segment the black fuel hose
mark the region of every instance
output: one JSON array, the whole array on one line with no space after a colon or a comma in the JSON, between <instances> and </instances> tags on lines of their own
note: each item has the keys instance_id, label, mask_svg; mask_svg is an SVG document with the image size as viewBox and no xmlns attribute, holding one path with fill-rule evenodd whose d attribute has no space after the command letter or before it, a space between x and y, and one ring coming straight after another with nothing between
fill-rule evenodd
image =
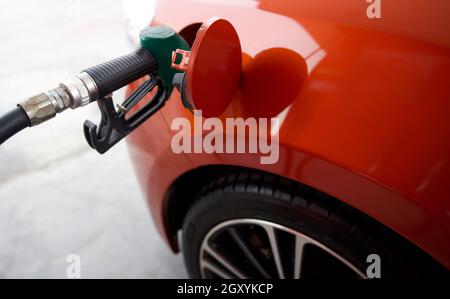
<instances>
[{"instance_id":1,"label":"black fuel hose","mask_svg":"<svg viewBox=\"0 0 450 299\"><path fill-rule=\"evenodd\" d=\"M1 144L12 136L24 129L30 126L30 121L27 115L23 109L19 106L17 107L0 118L0 144Z\"/></svg>"}]
</instances>

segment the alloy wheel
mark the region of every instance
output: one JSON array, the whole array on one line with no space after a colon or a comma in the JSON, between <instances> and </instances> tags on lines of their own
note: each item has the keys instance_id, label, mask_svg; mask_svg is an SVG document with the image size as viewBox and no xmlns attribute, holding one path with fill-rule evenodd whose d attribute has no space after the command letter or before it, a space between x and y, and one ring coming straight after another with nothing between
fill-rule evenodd
<instances>
[{"instance_id":1,"label":"alloy wheel","mask_svg":"<svg viewBox=\"0 0 450 299\"><path fill-rule=\"evenodd\" d=\"M279 224L257 219L235 219L220 223L211 229L203 240L200 250L200 269L202 278L242 279L249 278L288 278L292 279L305 278L367 278L360 270L340 255L323 244L297 231Z\"/></svg>"}]
</instances>

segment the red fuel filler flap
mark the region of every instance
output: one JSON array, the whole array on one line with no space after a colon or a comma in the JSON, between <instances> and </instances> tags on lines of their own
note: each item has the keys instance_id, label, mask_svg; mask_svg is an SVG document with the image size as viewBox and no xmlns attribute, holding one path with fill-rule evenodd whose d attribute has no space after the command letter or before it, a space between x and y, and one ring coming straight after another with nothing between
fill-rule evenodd
<instances>
[{"instance_id":1,"label":"red fuel filler flap","mask_svg":"<svg viewBox=\"0 0 450 299\"><path fill-rule=\"evenodd\" d=\"M174 81L176 87L180 91L184 106L191 110L202 110L202 114L206 117L211 117L218 116L223 113L232 100L238 86L241 73L242 57L240 41L237 33L233 26L227 20L216 18L211 18L202 25L197 33L194 43L190 52L184 50L178 49L172 53L172 67L185 72L176 74Z\"/></svg>"}]
</instances>

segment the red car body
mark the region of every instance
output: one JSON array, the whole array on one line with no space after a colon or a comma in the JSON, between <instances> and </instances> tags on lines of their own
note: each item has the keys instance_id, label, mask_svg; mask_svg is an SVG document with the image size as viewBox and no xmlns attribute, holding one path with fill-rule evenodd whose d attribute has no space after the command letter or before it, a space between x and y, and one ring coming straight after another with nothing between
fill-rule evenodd
<instances>
[{"instance_id":1,"label":"red car body","mask_svg":"<svg viewBox=\"0 0 450 299\"><path fill-rule=\"evenodd\" d=\"M382 1L382 19L369 19L366 14L367 1L301 0L275 0L207 1L167 0L158 2L152 24L162 24L174 28L188 40L195 37L189 28L214 16L226 19L234 25L240 37L243 53L241 88L222 117L279 117L280 158L277 164L261 165L256 154L174 154L171 148L171 139L175 132L170 129L171 121L179 116L193 120L193 115L182 106L178 92L174 92L166 106L129 137L129 149L141 185L148 201L154 221L163 237L177 251L175 237L177 227L171 227L170 220L175 212L170 210L168 192L180 176L206 166L211 166L208 170L213 177L217 167L242 167L258 169L295 180L331 195L377 220L412 242L445 266L450 269L450 33L449 2L445 0L427 1ZM129 86L128 92L134 91L139 81Z\"/></svg>"}]
</instances>

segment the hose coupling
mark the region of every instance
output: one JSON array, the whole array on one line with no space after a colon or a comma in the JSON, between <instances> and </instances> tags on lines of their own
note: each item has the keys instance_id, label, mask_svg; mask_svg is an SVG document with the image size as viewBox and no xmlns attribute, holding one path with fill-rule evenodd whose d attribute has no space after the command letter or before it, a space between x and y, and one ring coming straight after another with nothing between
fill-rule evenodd
<instances>
[{"instance_id":1,"label":"hose coupling","mask_svg":"<svg viewBox=\"0 0 450 299\"><path fill-rule=\"evenodd\" d=\"M73 78L62 83L57 87L46 92L31 97L19 104L26 113L30 120L30 125L35 126L44 122L54 117L68 108L76 109L98 99L98 93L96 85L92 78L87 73L83 72Z\"/></svg>"},{"instance_id":2,"label":"hose coupling","mask_svg":"<svg viewBox=\"0 0 450 299\"><path fill-rule=\"evenodd\" d=\"M47 92L36 95L29 98L23 102L19 104L26 113L30 121L30 126L35 126L44 122L52 118L57 114L65 110L69 104L69 98L67 93L63 89L58 87Z\"/></svg>"}]
</instances>

